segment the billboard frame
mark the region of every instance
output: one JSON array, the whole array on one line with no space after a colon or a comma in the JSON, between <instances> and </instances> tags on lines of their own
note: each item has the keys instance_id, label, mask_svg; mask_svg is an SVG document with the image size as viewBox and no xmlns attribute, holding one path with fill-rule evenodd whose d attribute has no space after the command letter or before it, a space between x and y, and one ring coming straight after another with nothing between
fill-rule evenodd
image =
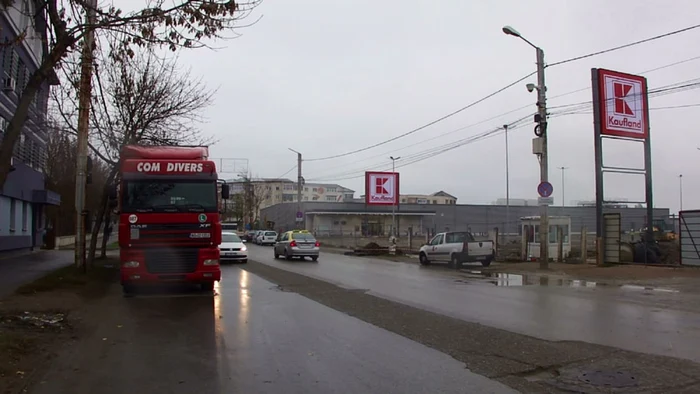
<instances>
[{"instance_id":1,"label":"billboard frame","mask_svg":"<svg viewBox=\"0 0 700 394\"><path fill-rule=\"evenodd\" d=\"M604 244L605 224L603 213L604 203L615 203L619 201L609 201L604 199L604 181L603 177L605 172L641 175L645 175L645 201L632 201L623 203L642 203L646 205L647 215L646 213L647 240L653 240L653 192L648 95L648 85L645 77L601 68L591 68L594 124L595 181L596 197L596 225L597 265L604 265L606 260ZM607 97L607 86L605 82L605 76L641 84L642 119L643 123L641 133L628 132L607 129L606 122L608 100L615 99ZM639 143L643 143L644 157L644 168L633 168L605 166L603 162L603 139L613 139Z\"/></svg>"}]
</instances>

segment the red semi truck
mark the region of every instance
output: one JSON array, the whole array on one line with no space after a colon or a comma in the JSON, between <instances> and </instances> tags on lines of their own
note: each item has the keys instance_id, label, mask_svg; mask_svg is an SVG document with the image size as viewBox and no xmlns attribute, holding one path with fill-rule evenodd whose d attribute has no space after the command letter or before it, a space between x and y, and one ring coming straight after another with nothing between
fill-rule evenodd
<instances>
[{"instance_id":1,"label":"red semi truck","mask_svg":"<svg viewBox=\"0 0 700 394\"><path fill-rule=\"evenodd\" d=\"M113 194L119 214L118 236L121 266L121 283L125 293L131 293L137 286L166 282L182 282L200 284L204 290L214 289L214 283L221 280L218 246L221 242L221 226L219 208L219 194L222 199L229 199L229 187L224 182L220 188L215 163L208 159L208 147L143 146L129 145L122 148L119 182Z\"/></svg>"}]
</instances>

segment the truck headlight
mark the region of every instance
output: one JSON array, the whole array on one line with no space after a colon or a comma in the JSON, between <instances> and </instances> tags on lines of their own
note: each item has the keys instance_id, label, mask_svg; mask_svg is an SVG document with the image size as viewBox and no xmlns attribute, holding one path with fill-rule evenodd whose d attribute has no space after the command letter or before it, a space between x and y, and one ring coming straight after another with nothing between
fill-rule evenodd
<instances>
[{"instance_id":1,"label":"truck headlight","mask_svg":"<svg viewBox=\"0 0 700 394\"><path fill-rule=\"evenodd\" d=\"M140 266L140 263L137 261L125 261L127 262L123 262L122 265L125 268L135 268Z\"/></svg>"},{"instance_id":2,"label":"truck headlight","mask_svg":"<svg viewBox=\"0 0 700 394\"><path fill-rule=\"evenodd\" d=\"M203 265L208 266L214 266L219 265L219 260L217 259L206 259L203 261Z\"/></svg>"}]
</instances>

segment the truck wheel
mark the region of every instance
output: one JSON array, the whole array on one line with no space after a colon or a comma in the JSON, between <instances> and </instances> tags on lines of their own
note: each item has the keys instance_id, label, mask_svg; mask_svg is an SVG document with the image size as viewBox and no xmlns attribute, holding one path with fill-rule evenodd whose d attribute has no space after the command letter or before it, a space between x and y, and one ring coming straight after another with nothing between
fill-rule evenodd
<instances>
[{"instance_id":1,"label":"truck wheel","mask_svg":"<svg viewBox=\"0 0 700 394\"><path fill-rule=\"evenodd\" d=\"M133 285L127 284L123 284L125 285L122 285L123 294L126 296L130 296L134 294L135 292L135 288Z\"/></svg>"},{"instance_id":2,"label":"truck wheel","mask_svg":"<svg viewBox=\"0 0 700 394\"><path fill-rule=\"evenodd\" d=\"M212 281L210 282L205 282L201 284L201 287L202 291L213 291L214 287L214 282Z\"/></svg>"},{"instance_id":3,"label":"truck wheel","mask_svg":"<svg viewBox=\"0 0 700 394\"><path fill-rule=\"evenodd\" d=\"M483 267L487 267L491 265L492 260L493 259L489 258L487 259L483 261L482 260L482 265Z\"/></svg>"},{"instance_id":4,"label":"truck wheel","mask_svg":"<svg viewBox=\"0 0 700 394\"><path fill-rule=\"evenodd\" d=\"M421 252L419 255L419 261L421 265L426 266L430 264L430 262L425 254Z\"/></svg>"}]
</instances>

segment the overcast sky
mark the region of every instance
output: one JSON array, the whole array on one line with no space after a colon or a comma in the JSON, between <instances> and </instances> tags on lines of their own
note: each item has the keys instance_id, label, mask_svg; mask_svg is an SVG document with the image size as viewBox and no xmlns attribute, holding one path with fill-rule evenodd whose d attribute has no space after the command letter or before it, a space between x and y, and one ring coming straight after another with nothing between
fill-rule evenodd
<instances>
[{"instance_id":1,"label":"overcast sky","mask_svg":"<svg viewBox=\"0 0 700 394\"><path fill-rule=\"evenodd\" d=\"M278 177L294 167L297 156L287 148L298 150L310 159L345 153L387 140L441 117L480 98L535 70L535 51L525 43L501 32L502 25L511 25L543 50L549 63L661 34L696 24L700 3L690 0L587 0L531 0L410 2L394 0L315 0L281 1L265 0L248 21L263 17L256 25L240 30L241 38L216 44L225 47L217 51L197 50L181 54L180 61L218 90L215 105L208 109L203 130L221 140L210 151L214 158L247 158L254 176ZM389 155L400 156L401 193L428 193L444 190L459 197L458 203L487 203L505 196L505 147L503 133L437 155L432 148L473 136L522 118L535 110L536 95L525 90L525 82L536 82L535 76L457 115L404 138L356 154L330 160L304 162L303 170L306 181L321 180L338 183L364 195L363 171L390 169ZM641 45L547 69L548 104L553 114L567 109L555 107L591 100L590 68L597 67L647 75L650 90L699 78L700 59L649 72L645 71L699 56L700 29ZM684 209L698 208L700 140L695 129L700 122L700 107L651 110L655 207L679 208L679 174L684 174ZM594 169L592 116L588 108L571 115L551 116L549 130L550 176L557 205L561 200L561 166L565 166L565 195L567 202L594 199ZM511 198L535 198L540 168L531 148L532 123L509 133ZM606 175L606 198L644 199L643 177L627 175ZM608 165L642 166L642 144L618 143L605 145ZM700 90L695 89L650 98L651 109L700 103ZM226 161L223 170L232 171L232 161ZM285 175L294 180L296 169Z\"/></svg>"}]
</instances>

